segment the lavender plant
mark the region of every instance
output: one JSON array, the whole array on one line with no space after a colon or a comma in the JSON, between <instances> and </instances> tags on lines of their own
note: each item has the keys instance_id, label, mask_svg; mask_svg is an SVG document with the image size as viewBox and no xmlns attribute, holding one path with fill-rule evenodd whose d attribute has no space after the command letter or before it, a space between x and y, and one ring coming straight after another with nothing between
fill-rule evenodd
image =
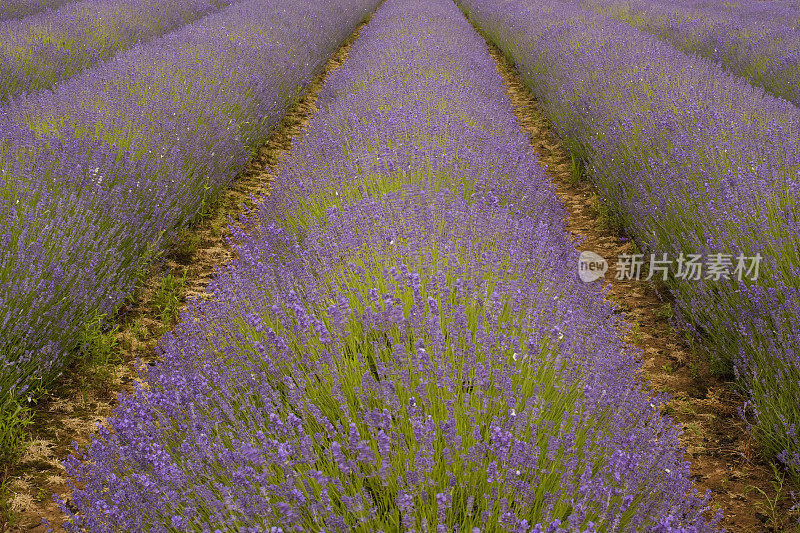
<instances>
[{"instance_id":1,"label":"lavender plant","mask_svg":"<svg viewBox=\"0 0 800 533\"><path fill-rule=\"evenodd\" d=\"M73 491L68 530L214 531L218 530L435 531L714 531L714 523L703 518L704 501L694 493L675 426L659 413L660 398L647 391L638 373L637 353L623 342L625 328L598 286L582 284L575 274L576 252L565 226L565 213L514 118L501 79L483 41L449 1L388 0L354 44L344 65L330 76L318 102L319 109L278 169L274 192L233 231L237 259L218 270L208 290L211 298L192 302L178 325L160 341L161 360L88 446L68 461L68 468L83 488Z\"/></svg>"},{"instance_id":2,"label":"lavender plant","mask_svg":"<svg viewBox=\"0 0 800 533\"><path fill-rule=\"evenodd\" d=\"M704 0L678 0L674 5L693 10L697 10L704 14L713 14L721 16L736 17L744 22L751 21L774 23L789 26L796 29L800 27L800 4L795 0L776 0L768 2L761 2L748 0L728 2L719 2Z\"/></svg>"},{"instance_id":3,"label":"lavender plant","mask_svg":"<svg viewBox=\"0 0 800 533\"><path fill-rule=\"evenodd\" d=\"M462 5L495 42L513 58L525 80L543 104L562 137L569 140L573 153L589 162L589 173L610 207L623 218L627 230L649 256L661 259L665 253L674 261L689 254L764 257L758 275L738 277L732 268L718 275L705 271L678 279L674 268L667 285L675 296L681 324L697 334L723 369L734 368L750 396L755 432L769 456L777 456L794 475L800 474L800 440L795 429L800 422L800 360L798 271L800 263L796 233L798 188L800 111L784 100L776 99L701 57L690 57L629 26L563 2L489 2L466 0Z\"/></svg>"},{"instance_id":4,"label":"lavender plant","mask_svg":"<svg viewBox=\"0 0 800 533\"><path fill-rule=\"evenodd\" d=\"M227 0L194 0L177 2L161 0L84 0L63 6L59 9L44 11L20 21L14 20L0 22L0 101L6 101L14 95L49 87L138 42L144 41L202 17L231 2Z\"/></svg>"},{"instance_id":5,"label":"lavender plant","mask_svg":"<svg viewBox=\"0 0 800 533\"><path fill-rule=\"evenodd\" d=\"M177 231L194 217L202 205L243 169L255 146L264 140L297 93L376 3L300 2L246 0L153 42L136 46L107 63L68 80L55 89L21 97L0 110L0 243L4 251L0 258L0 399L23 395L35 382L48 381L58 374L76 348L83 326L99 315L111 315L135 283L145 263L167 248ZM28 127L47 122L47 127Z\"/></svg>"},{"instance_id":6,"label":"lavender plant","mask_svg":"<svg viewBox=\"0 0 800 533\"><path fill-rule=\"evenodd\" d=\"M75 0L6 0L0 7L0 21L22 18L49 9L55 9L65 4Z\"/></svg>"},{"instance_id":7,"label":"lavender plant","mask_svg":"<svg viewBox=\"0 0 800 533\"><path fill-rule=\"evenodd\" d=\"M729 5L722 9L713 3L710 7L702 2L662 2L658 0L587 0L579 3L602 14L630 24L643 31L650 33L688 53L697 54L718 62L731 72L744 77L752 83L796 105L800 105L800 34L797 30L800 25L800 11L795 7L766 11L761 7L765 2L749 0L737 6Z\"/></svg>"}]
</instances>

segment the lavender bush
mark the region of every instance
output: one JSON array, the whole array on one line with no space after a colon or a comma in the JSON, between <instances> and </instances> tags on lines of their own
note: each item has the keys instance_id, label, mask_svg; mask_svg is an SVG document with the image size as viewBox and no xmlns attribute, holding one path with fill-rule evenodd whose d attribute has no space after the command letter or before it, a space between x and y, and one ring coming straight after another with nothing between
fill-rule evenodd
<instances>
[{"instance_id":1,"label":"lavender bush","mask_svg":"<svg viewBox=\"0 0 800 533\"><path fill-rule=\"evenodd\" d=\"M0 21L22 18L49 9L55 9L65 4L77 0L6 0L0 7Z\"/></svg>"},{"instance_id":2,"label":"lavender bush","mask_svg":"<svg viewBox=\"0 0 800 533\"><path fill-rule=\"evenodd\" d=\"M800 105L800 34L800 11L797 6L766 10L762 6L771 2L748 0L738 5L728 5L724 8L701 2L664 2L657 0L583 0L579 3L607 16L623 21L668 42L684 52L701 55L720 63L731 72L746 78L753 84L762 87L773 94L786 99L796 105Z\"/></svg>"},{"instance_id":3,"label":"lavender bush","mask_svg":"<svg viewBox=\"0 0 800 533\"><path fill-rule=\"evenodd\" d=\"M734 16L745 22L754 21L786 25L796 29L800 28L800 3L795 0L776 0L764 1L742 0L727 2L717 2L713 0L677 0L674 5L693 10L697 10L704 14L714 14L722 16Z\"/></svg>"},{"instance_id":4,"label":"lavender bush","mask_svg":"<svg viewBox=\"0 0 800 533\"><path fill-rule=\"evenodd\" d=\"M582 284L574 273L578 255L565 228L565 213L512 114L505 87L482 40L450 1L388 0L362 32L344 65L328 79L318 102L320 108L279 169L273 194L241 221L249 232L234 231L238 259L217 271L207 300L192 301L175 330L160 342L161 363L149 371L133 395L122 398L119 410L88 448L68 461L68 469L85 488L73 491L68 530L219 531L399 531L713 531L701 514L704 502L693 491L676 426L658 412L661 399L648 392L638 374L637 353L622 340L626 330L598 286Z\"/></svg>"},{"instance_id":5,"label":"lavender bush","mask_svg":"<svg viewBox=\"0 0 800 533\"><path fill-rule=\"evenodd\" d=\"M617 213L647 256L678 258L680 253L709 255L717 253L764 257L758 279L701 275L698 280L670 278L667 283L675 297L682 324L694 332L712 348L715 359L728 369L732 364L752 397L755 431L769 455L776 456L795 474L800 474L800 440L795 429L800 422L800 337L800 305L798 281L800 254L796 237L798 188L800 111L784 100L775 99L703 58L687 56L642 32L569 4L555 1L490 3L477 0L465 0L462 4L478 24L514 59L523 77L542 102L562 137L570 141L573 153L589 161L589 173L609 205Z\"/></svg>"},{"instance_id":6,"label":"lavender bush","mask_svg":"<svg viewBox=\"0 0 800 533\"><path fill-rule=\"evenodd\" d=\"M194 0L177 2L169 0L84 0L64 6L59 10L46 11L20 21L8 21L0 23L0 101L4 101L17 94L49 87L126 48L200 18L231 2L227 0Z\"/></svg>"},{"instance_id":7,"label":"lavender bush","mask_svg":"<svg viewBox=\"0 0 800 533\"><path fill-rule=\"evenodd\" d=\"M51 90L23 97L0 109L0 239L4 252L0 257L0 399L22 395L33 385L56 376L76 347L84 325L98 315L112 314L133 287L146 261L167 248L179 228L191 220L205 203L243 169L255 146L262 142L301 88L377 3L246 0L149 44L139 45Z\"/></svg>"}]
</instances>

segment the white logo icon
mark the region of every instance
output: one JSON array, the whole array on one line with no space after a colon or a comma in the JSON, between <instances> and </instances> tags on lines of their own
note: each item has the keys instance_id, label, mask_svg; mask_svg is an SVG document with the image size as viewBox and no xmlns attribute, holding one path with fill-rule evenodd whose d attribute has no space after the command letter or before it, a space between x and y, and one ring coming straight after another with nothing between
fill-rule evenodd
<instances>
[{"instance_id":1,"label":"white logo icon","mask_svg":"<svg viewBox=\"0 0 800 533\"><path fill-rule=\"evenodd\" d=\"M603 278L608 269L608 263L603 257L592 251L582 251L578 261L578 273L581 280L588 283Z\"/></svg>"}]
</instances>

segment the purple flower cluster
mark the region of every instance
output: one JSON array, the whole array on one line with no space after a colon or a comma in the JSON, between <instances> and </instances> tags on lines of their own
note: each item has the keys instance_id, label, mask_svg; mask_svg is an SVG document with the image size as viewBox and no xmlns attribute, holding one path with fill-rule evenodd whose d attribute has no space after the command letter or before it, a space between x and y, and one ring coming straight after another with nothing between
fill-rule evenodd
<instances>
[{"instance_id":1,"label":"purple flower cluster","mask_svg":"<svg viewBox=\"0 0 800 533\"><path fill-rule=\"evenodd\" d=\"M0 101L5 101L15 95L48 87L83 70L121 50L200 18L228 4L229 0L81 0L54 10L44 11L24 19L0 22Z\"/></svg>"},{"instance_id":2,"label":"purple flower cluster","mask_svg":"<svg viewBox=\"0 0 800 533\"><path fill-rule=\"evenodd\" d=\"M48 9L55 9L65 4L77 0L5 0L0 7L0 22L11 19L17 19L32 15Z\"/></svg>"},{"instance_id":3,"label":"purple flower cluster","mask_svg":"<svg viewBox=\"0 0 800 533\"><path fill-rule=\"evenodd\" d=\"M714 523L703 518L704 502L693 489L675 425L659 413L660 399L647 390L638 373L637 353L622 340L626 330L599 287L581 283L575 272L577 253L565 226L565 213L513 115L503 81L481 38L449 0L388 0L361 33L343 66L331 75L318 100L319 109L278 169L273 193L241 221L248 230L233 233L238 259L218 270L206 299L192 301L175 330L160 342L161 363L149 371L133 395L121 398L120 407L92 443L67 462L82 488L73 491L69 531L207 531L320 531L714 531Z\"/></svg>"},{"instance_id":4,"label":"purple flower cluster","mask_svg":"<svg viewBox=\"0 0 800 533\"><path fill-rule=\"evenodd\" d=\"M685 54L643 32L569 3L549 0L496 3L479 0L463 0L462 6L517 64L524 79L540 99L562 137L569 141L574 154L588 162L588 172L607 202L645 253L661 255L730 253L764 257L758 280L706 279L690 282L672 279L668 282L680 314L680 323L694 331L728 372L733 367L752 396L755 417L754 430L768 453L778 457L794 474L800 474L800 440L795 429L800 423L800 262L797 201L800 190L800 110L786 101L772 97L706 59Z\"/></svg>"},{"instance_id":5,"label":"purple flower cluster","mask_svg":"<svg viewBox=\"0 0 800 533\"><path fill-rule=\"evenodd\" d=\"M786 25L796 29L800 28L800 3L796 0L772 0L767 2L748 0L740 0L729 2L718 2L714 0L677 0L672 4L687 9L696 10L704 15L711 14L729 17L737 17L744 22L755 21Z\"/></svg>"},{"instance_id":6,"label":"purple flower cluster","mask_svg":"<svg viewBox=\"0 0 800 533\"><path fill-rule=\"evenodd\" d=\"M774 5L769 10L761 6L771 3L754 0L746 0L740 4L721 6L701 1L677 2L658 0L581 0L580 4L607 16L623 21L654 35L685 52L700 55L720 63L728 70L748 79L751 83L800 106L800 9L796 6L777 9Z\"/></svg>"},{"instance_id":7,"label":"purple flower cluster","mask_svg":"<svg viewBox=\"0 0 800 533\"><path fill-rule=\"evenodd\" d=\"M0 398L22 394L34 380L49 380L60 371L75 348L83 326L98 315L111 314L132 289L143 266L170 245L177 231L241 170L299 92L377 2L244 0L155 41L133 47L106 63L67 80L56 88L21 97L0 109L0 321Z\"/></svg>"},{"instance_id":8,"label":"purple flower cluster","mask_svg":"<svg viewBox=\"0 0 800 533\"><path fill-rule=\"evenodd\" d=\"M796 0L775 0L768 2L756 2L749 0L721 3L710 0L681 0L681 3L693 8L698 8L708 13L732 14L746 21L751 20L778 23L789 26L796 29L800 29L800 3Z\"/></svg>"}]
</instances>

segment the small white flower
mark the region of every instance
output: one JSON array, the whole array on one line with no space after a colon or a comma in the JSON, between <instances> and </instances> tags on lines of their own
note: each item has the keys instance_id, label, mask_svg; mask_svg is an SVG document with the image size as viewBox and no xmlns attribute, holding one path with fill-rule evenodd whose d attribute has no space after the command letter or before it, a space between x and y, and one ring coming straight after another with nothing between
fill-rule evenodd
<instances>
[{"instance_id":1,"label":"small white flower","mask_svg":"<svg viewBox=\"0 0 800 533\"><path fill-rule=\"evenodd\" d=\"M521 475L521 474L520 470L516 470L516 474L517 476Z\"/></svg>"},{"instance_id":2,"label":"small white flower","mask_svg":"<svg viewBox=\"0 0 800 533\"><path fill-rule=\"evenodd\" d=\"M390 241L390 245L393 245L394 244L394 240L393 239Z\"/></svg>"},{"instance_id":3,"label":"small white flower","mask_svg":"<svg viewBox=\"0 0 800 533\"><path fill-rule=\"evenodd\" d=\"M671 470L669 469L665 469L665 472L668 474L672 473L671 472Z\"/></svg>"},{"instance_id":4,"label":"small white flower","mask_svg":"<svg viewBox=\"0 0 800 533\"><path fill-rule=\"evenodd\" d=\"M515 361L517 361L518 357L519 354L515 352L512 356L512 359Z\"/></svg>"},{"instance_id":5,"label":"small white flower","mask_svg":"<svg viewBox=\"0 0 800 533\"><path fill-rule=\"evenodd\" d=\"M515 409L511 409L511 416L514 417L516 416L516 412Z\"/></svg>"}]
</instances>

